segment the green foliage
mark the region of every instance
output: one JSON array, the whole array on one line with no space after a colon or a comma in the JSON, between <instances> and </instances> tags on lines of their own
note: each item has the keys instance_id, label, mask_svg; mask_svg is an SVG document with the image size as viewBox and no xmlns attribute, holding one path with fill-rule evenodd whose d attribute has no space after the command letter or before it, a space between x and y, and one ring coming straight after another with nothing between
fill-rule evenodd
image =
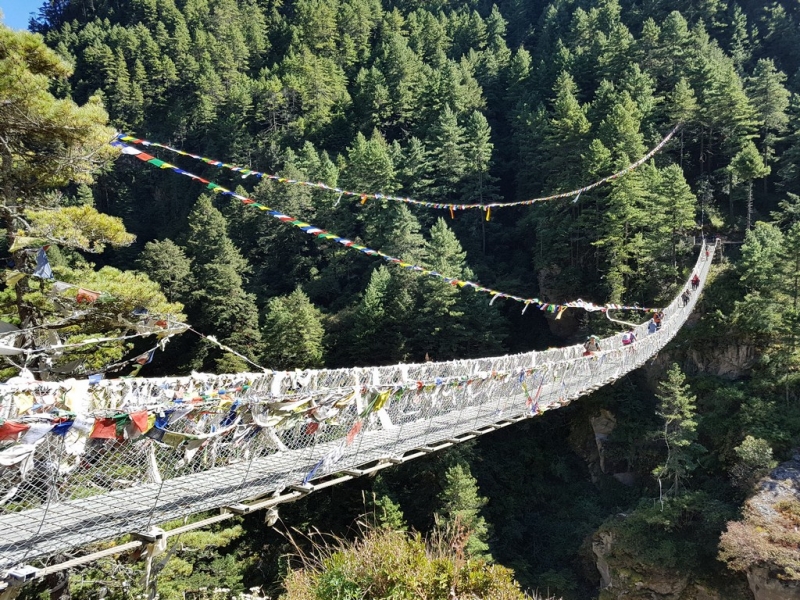
<instances>
[{"instance_id":1,"label":"green foliage","mask_svg":"<svg viewBox=\"0 0 800 600\"><path fill-rule=\"evenodd\" d=\"M247 269L247 262L227 235L227 224L222 214L213 207L209 198L203 195L189 216L189 229L185 245L185 252L191 263L196 285L187 304L189 316L193 324L203 329L205 333L216 336L219 340L253 359L262 352L262 343L258 325L258 310L253 296L243 289L243 274ZM219 372L230 363L217 363L214 368ZM218 354L216 360L222 359Z\"/></svg>"},{"instance_id":2,"label":"green foliage","mask_svg":"<svg viewBox=\"0 0 800 600\"><path fill-rule=\"evenodd\" d=\"M752 142L747 142L742 149L733 159L730 166L730 169L735 181L742 181L746 183L748 187L747 214L747 220L746 229L750 230L751 220L751 216L753 209L753 180L765 177L770 174L771 168L765 162L755 146Z\"/></svg>"},{"instance_id":3,"label":"green foliage","mask_svg":"<svg viewBox=\"0 0 800 600\"><path fill-rule=\"evenodd\" d=\"M69 64L44 44L41 36L0 26L0 96L4 97L0 116L0 128L4 133L1 155L4 167L0 176L0 188L7 211L19 204L27 208L38 195L50 188L65 186L70 183L92 183L94 175L118 153L106 143L113 138L113 131L106 126L107 116L98 98L94 97L84 106L79 106L70 99L58 99L51 94L51 86L71 75Z\"/></svg>"},{"instance_id":4,"label":"green foliage","mask_svg":"<svg viewBox=\"0 0 800 600\"><path fill-rule=\"evenodd\" d=\"M107 244L115 246L126 246L133 243L135 236L126 232L121 219L100 213L93 207L85 204L81 206L59 208L52 210L26 210L25 215L31 226L28 235L55 243L65 247L80 249L86 252L101 253Z\"/></svg>"},{"instance_id":5,"label":"green foliage","mask_svg":"<svg viewBox=\"0 0 800 600\"><path fill-rule=\"evenodd\" d=\"M784 87L787 75L777 70L772 59L760 59L756 65L750 84L750 95L756 108L758 119L760 123L763 147L763 159L766 164L774 160L773 153L774 145L778 140L778 136L787 130L789 119L787 111L789 107L790 92Z\"/></svg>"},{"instance_id":6,"label":"green foliage","mask_svg":"<svg viewBox=\"0 0 800 600\"><path fill-rule=\"evenodd\" d=\"M739 460L731 467L731 478L734 484L748 492L758 480L768 473L770 469L774 468L777 464L773 459L772 449L767 441L748 435L734 450Z\"/></svg>"},{"instance_id":7,"label":"green foliage","mask_svg":"<svg viewBox=\"0 0 800 600\"><path fill-rule=\"evenodd\" d=\"M689 386L685 384L685 377L677 364L673 364L667 373L667 378L660 384L658 415L664 420L663 431L660 437L666 445L667 455L665 462L654 469L653 474L658 480L660 495L663 489L662 481L672 479L671 488L666 491L678 496L681 480L689 476L696 467L696 457L704 450L696 441L697 436L696 432L697 428L695 396L691 395Z\"/></svg>"},{"instance_id":8,"label":"green foliage","mask_svg":"<svg viewBox=\"0 0 800 600\"><path fill-rule=\"evenodd\" d=\"M137 265L141 271L149 274L160 286L165 296L172 301L188 301L193 277L191 263L180 246L176 245L171 239L150 241L146 244L143 251L138 258Z\"/></svg>"},{"instance_id":9,"label":"green foliage","mask_svg":"<svg viewBox=\"0 0 800 600\"><path fill-rule=\"evenodd\" d=\"M393 501L387 494L380 496L373 496L372 505L373 515L376 525L382 528L395 531L404 530L407 528L402 511L399 505Z\"/></svg>"},{"instance_id":10,"label":"green foliage","mask_svg":"<svg viewBox=\"0 0 800 600\"><path fill-rule=\"evenodd\" d=\"M63 84L72 71L66 62L45 45L41 36L0 27L0 126L2 133L0 188L3 219L11 262L18 274L0 297L6 318L28 327L55 328L51 335L26 336L25 346L78 342L100 334L110 337L132 333L137 325L128 320L132 309L144 308L158 315L182 318L183 305L168 302L155 284L144 275L107 266L97 271L78 254L70 251L66 260L54 245L50 250L56 277L77 286L104 293L102 301L77 314L65 295L49 294L49 284L29 278L34 269L32 250L49 243L85 252L100 253L108 246L130 246L136 237L126 231L121 219L95 210L89 185L118 153L108 143L115 134L106 126L108 117L98 96L79 106L69 98L58 98L50 92ZM87 345L42 365L44 371L72 362L67 372L98 369L123 357L131 345L119 342L98 346ZM78 183L76 200L59 205L63 197L56 188ZM72 317L68 327L60 326L65 314Z\"/></svg>"},{"instance_id":11,"label":"green foliage","mask_svg":"<svg viewBox=\"0 0 800 600\"><path fill-rule=\"evenodd\" d=\"M715 562L719 532L734 512L731 506L711 497L706 492L690 492L667 498L660 504L644 499L634 510L621 518L615 517L603 524L599 531L612 533L614 539L612 556L609 560L609 564L623 566L633 564L647 572L668 569L676 572L701 574Z\"/></svg>"},{"instance_id":12,"label":"green foliage","mask_svg":"<svg viewBox=\"0 0 800 600\"><path fill-rule=\"evenodd\" d=\"M285 583L286 592L281 596L281 600L354 600L364 598L427 598L431 600L445 600L454 596L498 600L522 600L526 597L513 580L511 571L498 565L492 565L481 559L454 560L450 553L446 537L427 544L419 534L412 535L387 529L367 530L359 541L352 543L341 541L332 547L317 548L315 556L305 556L303 568L290 571Z\"/></svg>"},{"instance_id":13,"label":"green foliage","mask_svg":"<svg viewBox=\"0 0 800 600\"><path fill-rule=\"evenodd\" d=\"M319 311L311 302L302 290L298 288L288 296L271 299L268 303L264 321L263 335L266 348L264 355L264 362L274 369L303 368L313 368L322 366L324 349L322 343L324 332Z\"/></svg>"},{"instance_id":14,"label":"green foliage","mask_svg":"<svg viewBox=\"0 0 800 600\"><path fill-rule=\"evenodd\" d=\"M481 509L486 505L488 499L479 495L479 490L475 479L464 465L458 464L445 471L445 485L439 497L441 517L436 523L441 527L454 532L454 537L461 536L465 539L464 550L468 556L490 558L487 552L489 547L486 541L489 533L488 526L485 520L480 514Z\"/></svg>"}]
</instances>

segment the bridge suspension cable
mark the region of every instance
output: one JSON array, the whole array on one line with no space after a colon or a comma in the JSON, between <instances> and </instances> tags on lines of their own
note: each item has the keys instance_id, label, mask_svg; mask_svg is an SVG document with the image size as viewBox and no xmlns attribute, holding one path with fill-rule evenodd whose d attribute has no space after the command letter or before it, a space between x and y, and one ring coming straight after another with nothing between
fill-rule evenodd
<instances>
[{"instance_id":1,"label":"bridge suspension cable","mask_svg":"<svg viewBox=\"0 0 800 600\"><path fill-rule=\"evenodd\" d=\"M704 243L693 271L701 281L686 303L679 296L665 308L661 328L649 335L645 324L635 328L637 342L623 346L621 334L601 339L598 351L588 355L582 345L498 357L367 368L135 379L19 383L0 386L0 571L10 580L46 575L57 567L38 568L51 558L96 542L133 534L155 543L150 527L218 508L236 514L294 499L312 491L473 438L501 427L560 407L622 377L654 356L675 336L693 310L707 279L711 261ZM121 547L126 550L140 543L135 541ZM222 514L209 520L229 518Z\"/></svg>"},{"instance_id":2,"label":"bridge suspension cable","mask_svg":"<svg viewBox=\"0 0 800 600\"><path fill-rule=\"evenodd\" d=\"M568 198L577 198L582 194L633 171L661 151L681 127L680 122L657 144L642 157L619 171L580 188L573 190L521 201L464 204L448 203L438 203L373 192L358 192L350 191L320 182L312 182L283 177L224 162L188 152L166 145L129 135L119 134L117 139L123 142L155 148L159 148L206 163L211 166L228 169L239 174L244 178L251 176L267 179L287 184L306 186L337 193L341 196L359 197L363 205L368 199L398 201L404 203L436 209L446 209L451 211L477 209L487 212L487 219L491 210L519 206L529 206L539 202Z\"/></svg>"},{"instance_id":3,"label":"bridge suspension cable","mask_svg":"<svg viewBox=\"0 0 800 600\"><path fill-rule=\"evenodd\" d=\"M485 287L478 283L448 276L359 244L351 240L339 236L314 225L295 218L194 174L121 142L111 142L115 146L120 148L123 154L134 156L140 160L157 168L169 170L188 177L205 185L207 189L217 194L233 197L245 204L261 210L282 222L294 226L310 235L322 240L330 239L347 248L355 250L371 256L377 256L392 264L408 270L422 274L460 288L471 288L477 292L488 294L491 298L490 305L498 298L506 298L523 304L523 314L531 304L543 311L560 313L569 308L577 308L589 311L601 311L609 309L651 312L658 312L659 308L649 308L636 305L604 304L599 305L579 299L563 303L549 303L536 298L526 298Z\"/></svg>"}]
</instances>

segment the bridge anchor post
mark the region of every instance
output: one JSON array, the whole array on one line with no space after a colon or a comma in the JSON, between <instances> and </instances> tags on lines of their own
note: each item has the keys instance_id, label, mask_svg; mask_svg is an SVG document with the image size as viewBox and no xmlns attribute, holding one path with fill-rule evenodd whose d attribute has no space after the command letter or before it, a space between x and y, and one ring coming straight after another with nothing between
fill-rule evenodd
<instances>
[{"instance_id":1,"label":"bridge anchor post","mask_svg":"<svg viewBox=\"0 0 800 600\"><path fill-rule=\"evenodd\" d=\"M30 565L23 564L0 573L0 600L14 600L19 594L24 586L28 583L36 579L39 573L39 569Z\"/></svg>"}]
</instances>

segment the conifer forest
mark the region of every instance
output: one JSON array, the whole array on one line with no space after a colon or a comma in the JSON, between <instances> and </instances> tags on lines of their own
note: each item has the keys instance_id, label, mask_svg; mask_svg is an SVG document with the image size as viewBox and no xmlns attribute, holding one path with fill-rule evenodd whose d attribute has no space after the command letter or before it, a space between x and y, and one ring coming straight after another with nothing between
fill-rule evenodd
<instances>
[{"instance_id":1,"label":"conifer forest","mask_svg":"<svg viewBox=\"0 0 800 600\"><path fill-rule=\"evenodd\" d=\"M604 312L557 308L572 301L644 307L665 306L685 288L703 239L720 242L711 273L693 315L674 340L645 366L569 405L467 442L309 495L269 516L256 512L172 538L166 552L147 563L131 553L107 557L16 589L20 599L305 600L441 599L766 600L800 599L800 3L786 0L44 0L25 32L0 25L0 256L0 332L22 329L15 342L26 354L0 349L0 379L111 378L349 367L487 357L567 346L622 331ZM119 315L163 315L189 325L159 344ZM445 282L324 238L317 227L433 272ZM558 307L549 311L457 284L464 280ZM155 159L148 164L111 143L121 134ZM764 510L766 481L790 490ZM611 316L641 324L650 314L620 310ZM289 216L278 220L253 207L252 202ZM524 203L574 190L568 197Z\"/></svg>"}]
</instances>

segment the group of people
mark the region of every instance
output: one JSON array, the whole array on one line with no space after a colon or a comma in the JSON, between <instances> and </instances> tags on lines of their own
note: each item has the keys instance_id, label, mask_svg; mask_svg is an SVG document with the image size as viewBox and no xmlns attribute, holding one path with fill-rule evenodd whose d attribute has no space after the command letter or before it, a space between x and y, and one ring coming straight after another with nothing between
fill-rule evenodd
<instances>
[{"instance_id":1,"label":"group of people","mask_svg":"<svg viewBox=\"0 0 800 600\"><path fill-rule=\"evenodd\" d=\"M698 274L694 273L690 281L690 287L686 288L681 297L684 306L688 305L692 293L698 289L700 284L700 279ZM600 339L595 335L591 335L584 344L584 356L588 356L592 355L600 350ZM657 311L647 325L648 334L653 334L661 328L665 316L663 311ZM622 335L622 342L623 346L628 346L636 342L637 338L633 329L630 329Z\"/></svg>"},{"instance_id":2,"label":"group of people","mask_svg":"<svg viewBox=\"0 0 800 600\"><path fill-rule=\"evenodd\" d=\"M698 288L700 283L700 279L697 273L695 273L690 281L690 288L685 289L681 296L682 306L687 306L691 297L692 292L696 291Z\"/></svg>"},{"instance_id":3,"label":"group of people","mask_svg":"<svg viewBox=\"0 0 800 600\"><path fill-rule=\"evenodd\" d=\"M663 311L659 311L654 314L651 320L648 324L648 334L652 334L661 329L663 321L665 317Z\"/></svg>"},{"instance_id":4,"label":"group of people","mask_svg":"<svg viewBox=\"0 0 800 600\"><path fill-rule=\"evenodd\" d=\"M584 344L584 356L589 356L601 350L600 339L595 335L591 335ZM636 335L633 329L630 329L622 335L622 342L623 346L628 346L632 344L637 340Z\"/></svg>"}]
</instances>

